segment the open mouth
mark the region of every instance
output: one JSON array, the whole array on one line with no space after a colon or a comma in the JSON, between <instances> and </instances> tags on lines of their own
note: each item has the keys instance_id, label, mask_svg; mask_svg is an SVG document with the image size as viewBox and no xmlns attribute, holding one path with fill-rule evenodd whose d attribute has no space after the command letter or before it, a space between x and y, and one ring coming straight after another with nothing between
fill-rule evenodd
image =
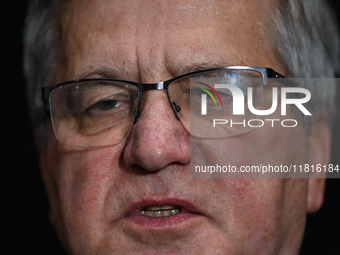
<instances>
[{"instance_id":1,"label":"open mouth","mask_svg":"<svg viewBox=\"0 0 340 255\"><path fill-rule=\"evenodd\" d=\"M179 206L171 205L163 205L161 206L150 206L146 207L139 211L140 214L143 215L153 217L165 217L177 214L181 211L181 208Z\"/></svg>"},{"instance_id":2,"label":"open mouth","mask_svg":"<svg viewBox=\"0 0 340 255\"><path fill-rule=\"evenodd\" d=\"M186 200L174 198L166 198L161 200L151 199L134 202L125 214L126 215L123 219L124 221L131 222L140 226L149 229L162 229L170 227L178 226L185 222L188 224L195 218L203 216L203 215L192 202Z\"/></svg>"}]
</instances>

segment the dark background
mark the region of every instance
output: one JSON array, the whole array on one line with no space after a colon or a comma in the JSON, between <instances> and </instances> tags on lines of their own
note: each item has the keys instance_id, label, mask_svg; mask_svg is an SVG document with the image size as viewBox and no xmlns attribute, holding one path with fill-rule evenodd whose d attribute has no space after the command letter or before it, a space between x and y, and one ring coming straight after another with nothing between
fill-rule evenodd
<instances>
[{"instance_id":1,"label":"dark background","mask_svg":"<svg viewBox=\"0 0 340 255\"><path fill-rule=\"evenodd\" d=\"M28 117L27 105L25 97L25 89L21 62L22 54L22 31L26 8L26 1L1 1L0 5L1 17L1 41L0 48L1 64L0 111L1 148L0 174L0 205L1 221L0 225L1 235L0 254L65 254L54 230L49 221L48 215L49 211L48 202L40 175L36 148ZM324 205L320 211L313 215L308 216L305 236L302 246L304 254L340 255L340 199L338 198L340 189L340 179L328 179ZM332 163L340 164L340 136L339 131L340 119L338 115L335 123L333 145ZM340 18L340 2L333 0L331 3Z\"/></svg>"}]
</instances>

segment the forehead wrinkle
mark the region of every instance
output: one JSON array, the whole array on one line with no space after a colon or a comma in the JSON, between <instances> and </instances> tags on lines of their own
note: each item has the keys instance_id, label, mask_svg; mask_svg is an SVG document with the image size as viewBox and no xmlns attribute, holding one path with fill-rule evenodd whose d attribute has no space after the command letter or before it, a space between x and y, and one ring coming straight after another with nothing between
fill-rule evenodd
<instances>
[{"instance_id":1,"label":"forehead wrinkle","mask_svg":"<svg viewBox=\"0 0 340 255\"><path fill-rule=\"evenodd\" d=\"M166 4L163 4L161 9L154 9L149 6L142 5L142 9L146 8L146 12L144 12L144 15L137 15L136 18L137 21L153 20L157 18L165 16L166 22L162 23L158 23L158 29L175 29L179 27L182 29L190 29L202 26L201 19L209 20L213 20L223 9L216 4L212 8L211 3L192 1L192 3L189 1L171 1L171 6L169 5L170 1L166 1Z\"/></svg>"},{"instance_id":2,"label":"forehead wrinkle","mask_svg":"<svg viewBox=\"0 0 340 255\"><path fill-rule=\"evenodd\" d=\"M167 43L172 40L172 32L166 32L170 30L180 29L184 37L186 34L185 29L189 33L191 29L201 29L202 25L202 20L206 19L209 23L217 21L222 8L216 5L211 6L211 3L204 2L197 6L197 2L193 3L180 1L172 1L171 5L167 2L155 2L147 6L141 3L137 9L139 14L135 15L139 28L136 32L137 40L144 40L150 46L146 49L136 43L137 52L147 51L148 59L137 59L140 76L143 69L151 77L153 82L159 81L158 76L166 70L169 75L176 76L188 72L211 67L221 66L223 64L207 64L208 60L218 58L217 56L212 56L211 52L205 54L206 56L202 56L203 50L200 45L187 45L190 47L184 47L179 51L175 45L171 45ZM187 51L186 55L190 56L193 52L200 56L199 58L204 58L204 61L196 60L203 63L185 63L184 65L178 64L184 62L183 50ZM208 26L208 23L204 22L202 26ZM149 33L150 36L145 36L145 33ZM167 61L172 59L173 63ZM147 29L152 26L150 31ZM142 76L140 80L144 80Z\"/></svg>"},{"instance_id":3,"label":"forehead wrinkle","mask_svg":"<svg viewBox=\"0 0 340 255\"><path fill-rule=\"evenodd\" d=\"M207 49L203 46L206 39L202 33L203 40L195 40L198 38L194 38L195 42L191 44L187 44L183 41L181 46L178 41L174 43L171 39L171 32L166 34L165 46L164 49L166 68L170 74L174 77L191 72L215 67L228 66L226 62L222 60L221 55L215 52L211 49ZM180 4L175 5L168 13L166 23L166 30L170 31L177 29L184 36L186 36L194 30L201 31L203 26L208 27L211 22L218 21L218 15L224 10L217 4L212 7L208 2L192 3L178 1ZM202 20L207 20L207 21L202 24Z\"/></svg>"},{"instance_id":4,"label":"forehead wrinkle","mask_svg":"<svg viewBox=\"0 0 340 255\"><path fill-rule=\"evenodd\" d=\"M136 59L136 54L131 47L133 40L131 30L135 28L126 21L131 20L131 13L103 4L99 1L82 1L72 0L63 5L63 9L59 16L60 36L60 45L63 59L63 73L64 79L74 79L74 77L81 77L88 76L88 72L92 76L100 72L104 76L113 76L132 80L136 80L137 71L135 67ZM107 29L110 25L111 29L108 34ZM90 9L90 4L95 4ZM121 31L126 31L122 36ZM121 40L117 40L117 37L121 37Z\"/></svg>"},{"instance_id":5,"label":"forehead wrinkle","mask_svg":"<svg viewBox=\"0 0 340 255\"><path fill-rule=\"evenodd\" d=\"M100 64L101 60L97 63L87 60L85 64L90 64L97 70L109 70L101 73L107 76L114 76L122 79L142 81L141 76L143 72L148 74L155 82L161 79L160 74L166 70L172 76L176 76L193 71L219 66L238 65L242 64L243 60L235 61L235 59L229 59L227 46L209 48L205 47L205 41L210 41L211 35L207 35L200 32L196 33L199 36L193 38L197 44L186 44L183 41L182 48L179 40L175 41L171 41L172 34L167 32L181 33L182 36L186 36L190 31L189 26L203 20L203 26L207 26L217 22L221 24L221 20L217 17L222 14L224 18L229 17L228 13L225 13L225 8L221 8L221 3L217 3L214 7L208 6L210 1L199 3L202 6L195 6L190 3L184 2L174 3L173 7L169 6L166 1L160 1L149 6L140 2L135 7L123 12L120 10L124 7L113 8L114 12L109 15L111 21L120 20L119 22L114 23L113 31L113 36L121 36L121 31L128 31L135 30L133 33L129 32L128 37L121 37L125 40L113 40L114 47L109 47L103 55L110 59L103 68ZM139 44L135 42L134 49L126 47L129 40L137 42L136 36L136 25L149 29L150 34L163 39L158 44L160 47L152 52L149 46L155 41L153 37L147 39L148 44L143 51L147 50L149 55L147 58L141 59L140 55L136 54ZM226 28L220 26L210 29L220 34L224 34ZM132 18L135 20L134 24L125 23ZM157 18L165 22L160 22L153 26ZM164 33L156 31L155 27L163 29ZM94 71L90 68L86 68L84 73ZM221 57L222 47L226 56ZM175 31L174 28L181 29L181 31ZM233 37L233 34L228 34L228 37ZM186 24L190 20L194 22ZM201 27L195 27L199 31ZM116 39L110 36L108 39ZM208 15L199 15L203 13ZM185 30L189 30L187 34ZM90 38L94 38L93 34ZM212 15L218 13L219 15ZM225 64L226 61L230 63Z\"/></svg>"},{"instance_id":6,"label":"forehead wrinkle","mask_svg":"<svg viewBox=\"0 0 340 255\"><path fill-rule=\"evenodd\" d=\"M135 44L137 56L137 66L141 82L145 82L147 83L154 82L165 79L170 75L166 72L165 53L165 47L167 34L166 31L166 26L168 15L167 16L168 2L166 1L154 1L147 5L142 2L139 3L137 14L135 16L140 19L137 23L135 36L136 40L136 44Z\"/></svg>"}]
</instances>

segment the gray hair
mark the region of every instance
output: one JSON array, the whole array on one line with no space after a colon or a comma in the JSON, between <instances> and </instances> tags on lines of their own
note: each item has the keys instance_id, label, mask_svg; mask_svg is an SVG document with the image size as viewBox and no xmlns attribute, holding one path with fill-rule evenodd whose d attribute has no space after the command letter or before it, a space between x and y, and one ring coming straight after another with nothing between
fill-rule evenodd
<instances>
[{"instance_id":1,"label":"gray hair","mask_svg":"<svg viewBox=\"0 0 340 255\"><path fill-rule=\"evenodd\" d=\"M286 2L282 0L271 19L273 25L272 30L274 36L268 38L271 42L273 48L287 68L291 77L298 78L334 78L339 71L340 43L339 33L334 14L330 9L326 1L318 0L289 0ZM299 83L299 87L306 87L310 91L312 95L317 95L310 104L307 104L309 109L313 112L320 111L327 109L333 117L335 114L335 106L336 84L334 79L328 79L326 84L321 85L311 79L307 79L308 84ZM311 118L305 117L300 115L303 119L306 127L310 126Z\"/></svg>"},{"instance_id":2,"label":"gray hair","mask_svg":"<svg viewBox=\"0 0 340 255\"><path fill-rule=\"evenodd\" d=\"M57 63L58 50L58 46L57 42L58 38L56 23L58 14L57 9L58 2L51 0L33 0L29 2L28 16L27 15L24 33L24 51L23 62L24 72L27 83L27 92L30 114L31 121L36 134L37 139L39 139L38 144L41 145L46 142L49 116L45 108L41 95L41 88L52 83L54 79L54 74Z\"/></svg>"},{"instance_id":3,"label":"gray hair","mask_svg":"<svg viewBox=\"0 0 340 255\"><path fill-rule=\"evenodd\" d=\"M292 77L333 77L338 70L340 53L339 46L339 35L333 15L331 11L323 0L288 0L280 2L277 9L269 18L273 26L269 30L268 38L277 54L284 64ZM53 82L57 63L58 50L58 37L57 22L59 1L53 0L30 0L29 9L26 21L24 40L24 70L27 81L27 88L31 119L38 136L40 144L45 144L47 125L49 116L46 111L41 98L41 88ZM318 94L318 99L311 109L327 109L333 113L334 108L335 84L327 86L306 85L313 96Z\"/></svg>"}]
</instances>

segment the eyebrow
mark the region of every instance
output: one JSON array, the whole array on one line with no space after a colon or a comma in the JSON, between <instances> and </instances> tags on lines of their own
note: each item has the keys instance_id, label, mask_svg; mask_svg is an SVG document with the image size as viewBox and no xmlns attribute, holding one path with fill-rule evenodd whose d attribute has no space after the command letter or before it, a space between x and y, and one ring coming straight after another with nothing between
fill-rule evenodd
<instances>
[{"instance_id":1,"label":"eyebrow","mask_svg":"<svg viewBox=\"0 0 340 255\"><path fill-rule=\"evenodd\" d=\"M86 68L91 70L86 71L76 76L76 80L81 79L102 78L113 79L126 80L126 77L135 77L131 73L124 68L120 69L113 67L106 67L96 68L89 66ZM208 61L204 62L197 62L187 63L179 65L175 68L168 68L169 73L173 75L174 77L193 72L201 70L219 67L230 66L224 62Z\"/></svg>"},{"instance_id":2,"label":"eyebrow","mask_svg":"<svg viewBox=\"0 0 340 255\"><path fill-rule=\"evenodd\" d=\"M124 79L123 75L129 77L131 77L132 76L130 72L129 72L124 68L120 70L118 70L118 68L113 67L109 67L95 68L91 66L89 66L86 68L91 70L87 71L86 71L76 76L76 79L81 79L100 78L115 79L119 79L123 80Z\"/></svg>"},{"instance_id":3,"label":"eyebrow","mask_svg":"<svg viewBox=\"0 0 340 255\"><path fill-rule=\"evenodd\" d=\"M180 66L174 70L174 74L177 76L178 76L189 73L206 69L214 68L219 67L229 66L231 65L224 62L208 61L205 62L194 62L185 64Z\"/></svg>"}]
</instances>

